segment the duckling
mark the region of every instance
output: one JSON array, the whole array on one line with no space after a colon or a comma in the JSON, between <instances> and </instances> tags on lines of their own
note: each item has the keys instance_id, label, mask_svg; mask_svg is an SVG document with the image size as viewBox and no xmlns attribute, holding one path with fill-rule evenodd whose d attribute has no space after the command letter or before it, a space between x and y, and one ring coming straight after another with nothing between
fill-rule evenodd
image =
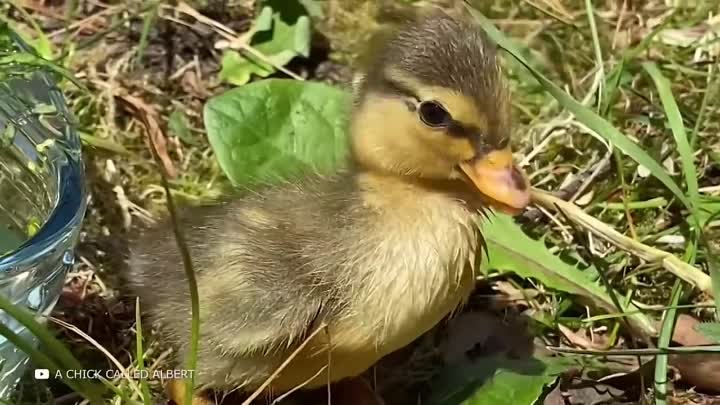
<instances>
[{"instance_id":1,"label":"duckling","mask_svg":"<svg viewBox=\"0 0 720 405\"><path fill-rule=\"evenodd\" d=\"M273 376L267 389L278 394L299 387L310 389L362 374L384 356L407 345L462 306L472 292L477 274L475 264L482 248L481 216L493 209L518 215L530 201L528 177L514 165L510 145L511 125L509 96L494 48L484 32L468 18L437 9L404 25L379 48L369 68L356 83L352 113L348 126L349 157L346 166L333 175L309 175L301 180L265 186L216 203L190 209L180 218L196 272L200 306L199 362L195 377L200 388L253 391ZM166 340L176 348L178 369L185 363L189 343L190 299L182 261L168 223L145 232L131 244L129 281L146 318L161 325ZM279 374L272 375L300 345L304 344ZM177 391L172 400L181 405L191 403Z\"/></svg>"}]
</instances>

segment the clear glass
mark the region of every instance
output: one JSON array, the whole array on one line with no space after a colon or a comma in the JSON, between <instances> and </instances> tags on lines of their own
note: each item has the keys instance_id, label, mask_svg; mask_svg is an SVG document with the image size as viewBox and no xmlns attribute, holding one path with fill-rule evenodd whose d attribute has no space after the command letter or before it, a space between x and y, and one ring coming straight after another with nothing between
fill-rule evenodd
<instances>
[{"instance_id":1,"label":"clear glass","mask_svg":"<svg viewBox=\"0 0 720 405\"><path fill-rule=\"evenodd\" d=\"M73 253L85 211L86 193L79 138L73 127L62 93L56 85L54 72L41 64L13 68L12 55L17 55L20 50L30 50L12 33L2 29L0 46L0 294L15 303L43 315L49 314L57 301L66 275L74 260ZM29 358L0 335L0 401L9 399L25 369ZM33 335L5 313L0 310L0 322L30 341L37 341Z\"/></svg>"}]
</instances>

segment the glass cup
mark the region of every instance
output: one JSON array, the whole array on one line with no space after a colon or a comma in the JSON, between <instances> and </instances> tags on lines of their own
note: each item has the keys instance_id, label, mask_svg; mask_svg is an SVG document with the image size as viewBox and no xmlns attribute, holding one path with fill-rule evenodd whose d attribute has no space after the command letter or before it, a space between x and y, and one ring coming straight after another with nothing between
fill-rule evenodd
<instances>
[{"instance_id":1,"label":"glass cup","mask_svg":"<svg viewBox=\"0 0 720 405\"><path fill-rule=\"evenodd\" d=\"M74 251L86 206L86 192L79 137L75 131L61 91L57 86L55 72L42 63L35 63L29 67L13 57L32 50L14 34L3 27L0 31L0 295L17 305L23 306L40 315L37 319L41 322L51 312L61 293L65 276L74 263ZM28 356L0 335L0 401L10 398L28 363ZM34 344L38 344L36 338L17 321L0 309L0 323Z\"/></svg>"}]
</instances>

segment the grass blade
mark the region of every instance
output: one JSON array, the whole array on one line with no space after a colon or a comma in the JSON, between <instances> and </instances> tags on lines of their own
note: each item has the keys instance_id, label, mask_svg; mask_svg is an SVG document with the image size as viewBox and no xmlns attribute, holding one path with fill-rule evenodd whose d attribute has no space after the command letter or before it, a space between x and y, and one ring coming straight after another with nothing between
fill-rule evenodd
<instances>
[{"instance_id":1,"label":"grass blade","mask_svg":"<svg viewBox=\"0 0 720 405\"><path fill-rule=\"evenodd\" d=\"M694 155L688 139L682 117L675 99L672 92L669 80L662 74L655 63L649 62L645 62L643 67L651 77L657 89L676 143L681 160L689 197L692 207L689 207L698 228L696 232L700 231L699 227L700 223L697 211L700 204L700 197L698 188L697 173L694 163Z\"/></svg>"},{"instance_id":2,"label":"grass blade","mask_svg":"<svg viewBox=\"0 0 720 405\"><path fill-rule=\"evenodd\" d=\"M685 179L690 200L692 204L691 215L695 224L695 237L692 245L687 245L689 249L697 246L698 236L702 237L703 225L700 219L700 196L698 188L697 173L694 163L694 154L691 146L692 142L688 138L680 111L671 90L670 82L661 72L655 63L647 62L642 65L653 80L657 89L680 154ZM717 307L720 312L720 273L717 269L713 253L709 244L705 240L706 251L708 258L708 265ZM711 91L709 88L705 95ZM702 117L703 106L700 113Z\"/></svg>"},{"instance_id":3,"label":"grass blade","mask_svg":"<svg viewBox=\"0 0 720 405\"><path fill-rule=\"evenodd\" d=\"M55 375L55 372L63 369L55 361L36 348L25 339L11 330L4 324L0 322L0 336L3 336L18 349L27 354L35 365L49 370L51 375ZM76 392L83 393L84 389L79 384L75 384L76 380L68 379L63 378L63 382Z\"/></svg>"},{"instance_id":4,"label":"grass blade","mask_svg":"<svg viewBox=\"0 0 720 405\"><path fill-rule=\"evenodd\" d=\"M144 362L143 337L142 330L142 323L141 318L139 297L136 300L135 316L136 320L136 350L137 368L140 373L140 383L144 405L151 405L151 398L147 379L144 374L145 367Z\"/></svg>"},{"instance_id":5,"label":"grass blade","mask_svg":"<svg viewBox=\"0 0 720 405\"><path fill-rule=\"evenodd\" d=\"M166 202L170 220L178 249L181 255L185 274L187 278L191 304L191 312L189 352L186 361L186 369L191 370L190 377L185 378L185 398L189 401L193 396L195 381L195 370L197 369L200 328L199 309L199 299L198 286L190 252L183 233L179 223L179 216L170 188L170 184L166 172L161 169L161 184L166 196ZM163 168L162 163L156 145L150 136L150 144L153 158L157 166ZM151 132L149 126L146 131Z\"/></svg>"},{"instance_id":6,"label":"grass blade","mask_svg":"<svg viewBox=\"0 0 720 405\"><path fill-rule=\"evenodd\" d=\"M137 54L136 65L138 66L142 65L144 55L148 42L149 34L158 14L159 2L155 2L150 9L145 15L143 21L143 28L141 34L140 40L138 45Z\"/></svg>"},{"instance_id":7,"label":"grass blade","mask_svg":"<svg viewBox=\"0 0 720 405\"><path fill-rule=\"evenodd\" d=\"M0 309L22 324L26 328L51 350L52 358L60 364L66 365L71 369L83 369L82 365L79 362L65 346L51 334L47 327L41 324L34 319L34 314L28 310L12 304L5 296L0 295Z\"/></svg>"},{"instance_id":8,"label":"grass blade","mask_svg":"<svg viewBox=\"0 0 720 405\"><path fill-rule=\"evenodd\" d=\"M697 141L698 134L704 123L705 115L708 109L708 104L710 99L715 99L715 95L720 87L720 77L718 74L719 68L711 66L710 72L707 83L707 87L702 100L699 113L692 132L690 142L692 148L694 149Z\"/></svg>"},{"instance_id":9,"label":"grass blade","mask_svg":"<svg viewBox=\"0 0 720 405\"><path fill-rule=\"evenodd\" d=\"M678 305L679 299L683 291L680 279L676 279L671 296L670 308L664 312L660 334L658 342L658 347L662 349L667 349L670 345L677 318L677 310L675 307ZM656 357L654 381L655 387L655 405L667 405L667 384L668 354L661 354Z\"/></svg>"},{"instance_id":10,"label":"grass blade","mask_svg":"<svg viewBox=\"0 0 720 405\"><path fill-rule=\"evenodd\" d=\"M629 138L596 113L585 107L530 65L517 45L501 32L481 13L468 5L469 10L486 32L490 38L506 51L529 71L544 88L549 93L566 109L575 115L577 120L616 146L624 153L649 170L651 174L666 186L688 209L692 210L692 205L681 189L666 172L660 164Z\"/></svg>"},{"instance_id":11,"label":"grass blade","mask_svg":"<svg viewBox=\"0 0 720 405\"><path fill-rule=\"evenodd\" d=\"M602 97L604 92L604 84L606 80L605 76L604 65L599 37L594 16L594 11L592 3L592 0L585 0L586 12L588 16L588 20L590 27L593 41L593 45L597 67L602 78L597 93L597 100L598 112L602 111L602 105L603 101Z\"/></svg>"},{"instance_id":12,"label":"grass blade","mask_svg":"<svg viewBox=\"0 0 720 405\"><path fill-rule=\"evenodd\" d=\"M4 325L0 324L0 335L4 336L17 347L33 357L40 365L57 370L80 370L85 369L63 343L58 340L46 327L35 320L33 313L26 309L13 304L5 297L0 294L0 309L16 320L35 336L47 349L50 356L41 353ZM77 391L94 403L100 403L100 393L105 390L98 385L79 380L77 384L70 384L67 380L68 385L78 387Z\"/></svg>"}]
</instances>

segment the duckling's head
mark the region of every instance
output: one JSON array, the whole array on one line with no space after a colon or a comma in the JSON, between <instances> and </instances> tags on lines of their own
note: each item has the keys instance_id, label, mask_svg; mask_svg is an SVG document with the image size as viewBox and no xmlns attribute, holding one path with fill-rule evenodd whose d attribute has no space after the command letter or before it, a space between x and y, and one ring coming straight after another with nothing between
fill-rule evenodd
<instances>
[{"instance_id":1,"label":"duckling's head","mask_svg":"<svg viewBox=\"0 0 720 405\"><path fill-rule=\"evenodd\" d=\"M357 163L366 169L388 174L435 181L463 179L489 205L509 213L518 213L529 203L529 183L523 172L513 164L510 143L511 126L509 96L496 55L496 50L482 30L466 17L435 11L417 19L398 30L375 51L365 75L355 83L355 109L351 127L353 156Z\"/></svg>"}]
</instances>

